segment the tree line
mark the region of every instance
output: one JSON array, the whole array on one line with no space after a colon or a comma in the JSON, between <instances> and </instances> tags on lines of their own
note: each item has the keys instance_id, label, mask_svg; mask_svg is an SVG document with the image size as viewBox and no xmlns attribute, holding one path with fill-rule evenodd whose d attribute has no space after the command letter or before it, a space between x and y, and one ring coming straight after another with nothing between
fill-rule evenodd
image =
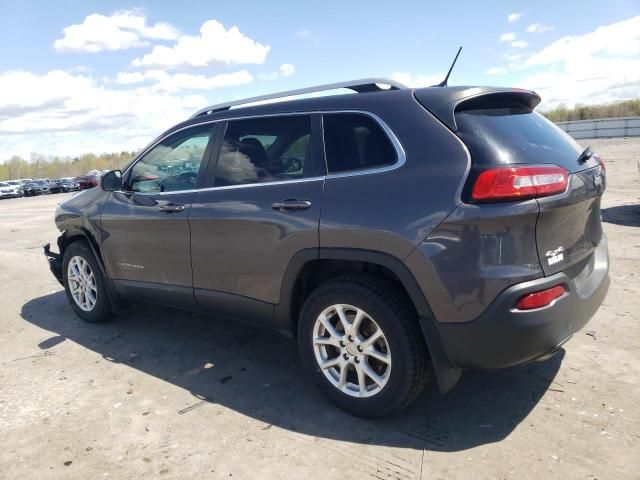
<instances>
[{"instance_id":1,"label":"tree line","mask_svg":"<svg viewBox=\"0 0 640 480\"><path fill-rule=\"evenodd\" d=\"M73 177L86 174L92 170L105 170L120 169L130 161L135 156L136 152L123 151L119 153L105 153L98 155L90 153L77 157L69 157L47 156L35 153L27 160L18 156L14 156L0 164L0 180L6 180L26 178L50 178ZM550 120L556 122L602 118L640 116L640 100L630 100L606 105L583 105L577 104L571 109L562 104L552 110L541 113Z\"/></svg>"},{"instance_id":2,"label":"tree line","mask_svg":"<svg viewBox=\"0 0 640 480\"><path fill-rule=\"evenodd\" d=\"M568 108L562 104L552 110L545 112L541 112L545 117L554 122L597 119L604 118L640 116L640 100L630 100L604 105L586 105L576 104L573 108Z\"/></svg>"},{"instance_id":3,"label":"tree line","mask_svg":"<svg viewBox=\"0 0 640 480\"><path fill-rule=\"evenodd\" d=\"M29 178L51 178L74 177L86 174L92 170L107 170L120 169L135 157L136 152L123 151L119 153L105 153L98 155L89 153L78 157L64 157L54 156L48 157L41 154L31 154L29 160L20 157L14 156L0 164L0 181L7 180Z\"/></svg>"}]
</instances>

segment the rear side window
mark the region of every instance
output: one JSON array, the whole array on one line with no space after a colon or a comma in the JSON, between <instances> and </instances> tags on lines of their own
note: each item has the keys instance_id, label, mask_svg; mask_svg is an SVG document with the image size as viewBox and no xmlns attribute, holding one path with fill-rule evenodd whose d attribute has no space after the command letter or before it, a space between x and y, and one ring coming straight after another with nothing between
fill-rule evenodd
<instances>
[{"instance_id":1,"label":"rear side window","mask_svg":"<svg viewBox=\"0 0 640 480\"><path fill-rule=\"evenodd\" d=\"M294 115L229 121L218 157L214 182L214 186L223 186L262 183L302 178L310 165L311 117L306 115Z\"/></svg>"},{"instance_id":2,"label":"rear side window","mask_svg":"<svg viewBox=\"0 0 640 480\"><path fill-rule=\"evenodd\" d=\"M568 168L572 170L582 150L574 140L558 127L541 115L528 108L518 107L508 107L504 108L494 108L466 110L456 113L457 133L467 146L475 164L509 164L513 163L554 164Z\"/></svg>"},{"instance_id":3,"label":"rear side window","mask_svg":"<svg viewBox=\"0 0 640 480\"><path fill-rule=\"evenodd\" d=\"M391 165L397 162L397 153L390 140L380 125L368 115L353 113L344 114L337 113L335 114L324 114L323 119L325 151L328 173L334 173L358 170Z\"/></svg>"}]
</instances>

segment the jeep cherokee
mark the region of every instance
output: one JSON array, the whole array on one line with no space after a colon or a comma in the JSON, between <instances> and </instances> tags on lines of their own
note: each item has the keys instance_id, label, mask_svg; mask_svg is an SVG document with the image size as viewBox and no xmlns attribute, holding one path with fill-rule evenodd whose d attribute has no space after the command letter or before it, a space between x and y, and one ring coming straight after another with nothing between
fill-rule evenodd
<instances>
[{"instance_id":1,"label":"jeep cherokee","mask_svg":"<svg viewBox=\"0 0 640 480\"><path fill-rule=\"evenodd\" d=\"M59 254L45 248L52 272L63 285L70 305L82 319L92 322L108 320L128 299L145 300L256 322L296 337L304 366L322 391L341 408L359 416L376 417L393 413L416 398L433 372L443 394L453 388L464 369L500 368L548 358L597 311L608 289L608 251L601 225L600 202L605 186L605 166L590 149L586 150L534 110L541 98L527 90L480 87L435 87L411 89L389 80L370 79L288 92L208 107L162 134L121 171L105 173L98 187L63 202L56 211ZM357 93L265 103L261 101L342 87Z\"/></svg>"}]
</instances>

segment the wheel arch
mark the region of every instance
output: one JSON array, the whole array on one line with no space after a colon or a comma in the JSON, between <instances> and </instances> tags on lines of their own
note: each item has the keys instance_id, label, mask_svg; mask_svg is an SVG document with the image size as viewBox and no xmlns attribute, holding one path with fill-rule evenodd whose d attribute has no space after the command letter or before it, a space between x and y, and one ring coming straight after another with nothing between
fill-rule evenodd
<instances>
[{"instance_id":1,"label":"wheel arch","mask_svg":"<svg viewBox=\"0 0 640 480\"><path fill-rule=\"evenodd\" d=\"M60 250L60 254L63 256L66 249L71 244L75 242L84 240L89 246L101 265L102 269L104 266L102 257L97 240L93 236L92 234L82 227L78 227L64 231L58 238L57 243Z\"/></svg>"},{"instance_id":2,"label":"wheel arch","mask_svg":"<svg viewBox=\"0 0 640 480\"><path fill-rule=\"evenodd\" d=\"M382 252L360 249L338 248L305 249L294 256L288 266L283 279L281 287L280 303L275 306L275 320L279 328L296 333L297 317L306 293L307 294L320 283L341 274L348 273L377 273L398 286L410 301L418 316L431 317L433 313L413 274L401 260L391 255Z\"/></svg>"}]
</instances>

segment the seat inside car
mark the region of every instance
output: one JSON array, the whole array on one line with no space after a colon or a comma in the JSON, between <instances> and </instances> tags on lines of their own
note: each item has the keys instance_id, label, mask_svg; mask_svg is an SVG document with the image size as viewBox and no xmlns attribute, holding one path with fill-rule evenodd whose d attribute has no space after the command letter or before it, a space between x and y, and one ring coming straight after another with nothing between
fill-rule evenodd
<instances>
[{"instance_id":1,"label":"seat inside car","mask_svg":"<svg viewBox=\"0 0 640 480\"><path fill-rule=\"evenodd\" d=\"M265 148L259 140L255 138L249 137L241 140L239 148L239 152L247 156L251 162L256 167L266 169L268 164L268 157Z\"/></svg>"}]
</instances>

